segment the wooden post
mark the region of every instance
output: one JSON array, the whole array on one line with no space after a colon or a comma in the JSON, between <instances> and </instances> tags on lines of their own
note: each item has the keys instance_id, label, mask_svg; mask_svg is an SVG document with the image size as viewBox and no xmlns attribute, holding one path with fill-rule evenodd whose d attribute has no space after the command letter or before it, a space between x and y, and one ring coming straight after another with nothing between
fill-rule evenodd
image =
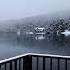
<instances>
[{"instance_id":1,"label":"wooden post","mask_svg":"<svg viewBox=\"0 0 70 70\"><path fill-rule=\"evenodd\" d=\"M23 61L23 70L32 70L32 56L30 55L26 55L28 56L24 56Z\"/></svg>"}]
</instances>

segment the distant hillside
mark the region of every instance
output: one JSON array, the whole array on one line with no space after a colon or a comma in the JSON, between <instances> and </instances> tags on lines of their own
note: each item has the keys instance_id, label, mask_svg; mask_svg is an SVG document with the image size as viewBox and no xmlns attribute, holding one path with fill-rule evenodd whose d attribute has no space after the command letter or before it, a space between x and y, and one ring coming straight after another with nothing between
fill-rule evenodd
<instances>
[{"instance_id":1,"label":"distant hillside","mask_svg":"<svg viewBox=\"0 0 70 70\"><path fill-rule=\"evenodd\" d=\"M70 18L70 11L61 11L63 12L52 13L54 14L50 14L46 15L48 14L40 15L36 16L28 17L18 20L9 20L1 22L0 23L0 31L5 31L3 32L10 31L8 32L12 31L12 32L17 30L17 28L21 28L19 29L24 30L24 28L27 30L29 30L29 28L38 27L43 27L47 28L51 25L49 24L55 24L61 19L62 19L66 20Z\"/></svg>"}]
</instances>

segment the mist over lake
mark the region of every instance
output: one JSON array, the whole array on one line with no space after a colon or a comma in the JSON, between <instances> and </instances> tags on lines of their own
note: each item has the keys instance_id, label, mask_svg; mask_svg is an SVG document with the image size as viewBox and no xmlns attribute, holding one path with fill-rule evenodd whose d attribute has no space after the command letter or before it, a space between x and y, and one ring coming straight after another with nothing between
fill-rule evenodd
<instances>
[{"instance_id":1,"label":"mist over lake","mask_svg":"<svg viewBox=\"0 0 70 70\"><path fill-rule=\"evenodd\" d=\"M26 53L40 53L49 54L64 55L70 55L70 39L69 35L67 36L66 36L63 34L60 33L65 31L63 30L67 30L70 31L70 21L69 14L67 17L67 14L65 18L65 16L56 17L52 15L53 16L47 16L47 17L43 15L40 16L38 16L27 18L20 20L10 20L5 22L4 20L4 22L0 22L1 23L0 26L0 60L3 59L9 58L15 56ZM42 30L41 31L44 29L46 31L42 32L38 33L39 32L38 31ZM35 30L36 29L37 32L36 33Z\"/></svg>"}]
</instances>

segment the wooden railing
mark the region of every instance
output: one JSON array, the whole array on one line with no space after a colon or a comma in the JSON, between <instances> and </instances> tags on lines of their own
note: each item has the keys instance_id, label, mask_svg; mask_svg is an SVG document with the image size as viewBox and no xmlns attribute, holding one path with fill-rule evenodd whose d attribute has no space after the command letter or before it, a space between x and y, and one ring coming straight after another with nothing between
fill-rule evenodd
<instances>
[{"instance_id":1,"label":"wooden railing","mask_svg":"<svg viewBox=\"0 0 70 70\"><path fill-rule=\"evenodd\" d=\"M43 54L36 54L32 53L29 53L21 55L18 56L3 60L0 61L0 70L63 70L61 69L66 70L70 70L70 56L63 56L57 55Z\"/></svg>"}]
</instances>

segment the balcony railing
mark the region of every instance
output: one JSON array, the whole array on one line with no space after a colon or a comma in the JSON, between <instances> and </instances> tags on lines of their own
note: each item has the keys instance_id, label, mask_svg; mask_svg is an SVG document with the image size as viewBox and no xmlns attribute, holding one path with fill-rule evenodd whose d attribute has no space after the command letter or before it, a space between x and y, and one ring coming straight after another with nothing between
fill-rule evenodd
<instances>
[{"instance_id":1,"label":"balcony railing","mask_svg":"<svg viewBox=\"0 0 70 70\"><path fill-rule=\"evenodd\" d=\"M43 54L36 54L32 53L28 53L26 54L20 55L18 56L3 60L0 61L0 70L70 70L70 56L63 56L57 55Z\"/></svg>"}]
</instances>

